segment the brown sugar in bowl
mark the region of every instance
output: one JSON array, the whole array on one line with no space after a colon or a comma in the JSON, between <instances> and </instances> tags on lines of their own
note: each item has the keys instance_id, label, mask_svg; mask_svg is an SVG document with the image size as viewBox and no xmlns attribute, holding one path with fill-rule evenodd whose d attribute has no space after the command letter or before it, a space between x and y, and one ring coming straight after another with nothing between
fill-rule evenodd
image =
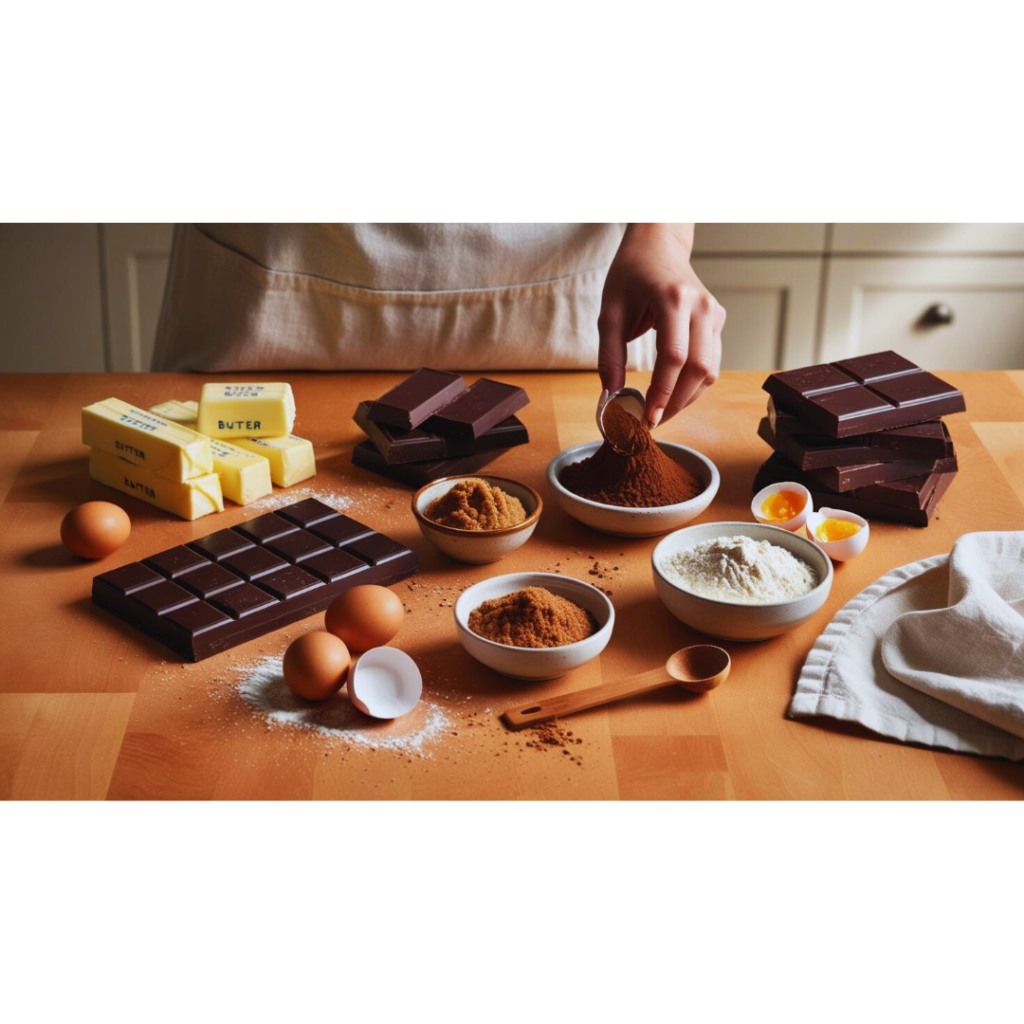
<instances>
[{"instance_id":1,"label":"brown sugar in bowl","mask_svg":"<svg viewBox=\"0 0 1024 1024\"><path fill-rule=\"evenodd\" d=\"M549 464L547 474L549 484L560 507L572 517L598 531L619 536L648 537L665 534L684 526L707 510L717 493L720 485L720 473L712 461L694 449L672 442L657 440L656 444L667 456L680 464L701 482L703 490L691 499L680 503L648 508L612 505L593 501L573 493L561 481L561 475L566 466L577 463L593 455L602 445L601 441L588 442L562 451Z\"/></svg>"},{"instance_id":2,"label":"brown sugar in bowl","mask_svg":"<svg viewBox=\"0 0 1024 1024\"><path fill-rule=\"evenodd\" d=\"M540 681L556 678L592 660L605 649L613 633L615 621L614 607L607 596L595 587L572 576L539 572L523 572L503 575L484 580L466 589L453 606L457 636L464 649L475 659L498 673L515 679ZM595 628L592 634L576 642L552 647L517 647L493 641L474 632L469 625L470 615L486 601L532 587L542 588L575 604L592 617Z\"/></svg>"},{"instance_id":3,"label":"brown sugar in bowl","mask_svg":"<svg viewBox=\"0 0 1024 1024\"><path fill-rule=\"evenodd\" d=\"M463 476L443 477L422 487L413 495L411 506L413 515L425 538L446 555L458 561L474 564L482 564L496 562L523 545L532 536L543 510L543 504L540 494L530 486L507 478L480 474L470 474ZM425 512L432 502L446 493L456 484L472 479L479 479L499 488L520 501L526 514L525 520L517 525L495 530L470 530L440 524L427 518Z\"/></svg>"}]
</instances>

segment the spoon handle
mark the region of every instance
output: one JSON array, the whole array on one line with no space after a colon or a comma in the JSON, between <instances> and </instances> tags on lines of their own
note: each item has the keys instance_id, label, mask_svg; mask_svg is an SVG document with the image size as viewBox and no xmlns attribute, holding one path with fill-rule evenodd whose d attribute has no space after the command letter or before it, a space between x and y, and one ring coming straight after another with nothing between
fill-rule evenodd
<instances>
[{"instance_id":1,"label":"spoon handle","mask_svg":"<svg viewBox=\"0 0 1024 1024\"><path fill-rule=\"evenodd\" d=\"M563 716L661 688L674 683L665 668L661 667L620 680L601 684L587 689L530 703L503 713L502 718L509 728L516 730L556 717Z\"/></svg>"}]
</instances>

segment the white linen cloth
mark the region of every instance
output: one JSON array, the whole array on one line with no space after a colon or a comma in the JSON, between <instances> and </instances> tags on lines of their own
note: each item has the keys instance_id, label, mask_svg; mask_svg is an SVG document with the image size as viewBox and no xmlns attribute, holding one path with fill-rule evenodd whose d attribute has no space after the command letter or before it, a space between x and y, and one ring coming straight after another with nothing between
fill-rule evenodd
<instances>
[{"instance_id":1,"label":"white linen cloth","mask_svg":"<svg viewBox=\"0 0 1024 1024\"><path fill-rule=\"evenodd\" d=\"M623 236L624 224L347 224L205 225L177 225L152 363L153 370L409 370L421 366L457 370L596 369L598 354L597 320L606 273ZM654 334L649 332L628 345L629 369L653 368Z\"/></svg>"},{"instance_id":2,"label":"white linen cloth","mask_svg":"<svg viewBox=\"0 0 1024 1024\"><path fill-rule=\"evenodd\" d=\"M805 661L789 711L792 716L822 715L857 722L878 733L904 741L970 753L1024 760L1024 532L972 533L958 539L950 556L939 555L895 569L861 592L843 607L820 636Z\"/></svg>"}]
</instances>

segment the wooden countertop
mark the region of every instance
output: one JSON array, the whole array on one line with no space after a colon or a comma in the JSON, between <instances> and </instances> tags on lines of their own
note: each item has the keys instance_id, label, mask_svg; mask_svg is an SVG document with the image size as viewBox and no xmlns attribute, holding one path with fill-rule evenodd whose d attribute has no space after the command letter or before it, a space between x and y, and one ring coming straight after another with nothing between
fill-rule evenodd
<instances>
[{"instance_id":1,"label":"wooden countertop","mask_svg":"<svg viewBox=\"0 0 1024 1024\"><path fill-rule=\"evenodd\" d=\"M93 574L237 523L254 512L228 504L224 513L187 524L90 481L78 413L88 403L113 395L146 407L169 398L198 398L199 375L0 375L0 798L69 798L493 798L986 799L1024 796L1024 765L903 746L841 722L786 719L786 710L805 652L841 605L890 568L949 549L964 531L1024 528L1024 372L953 372L942 375L963 389L970 412L948 418L962 468L929 529L877 523L866 555L837 569L829 602L812 620L784 637L753 645L730 644L734 671L725 685L704 698L666 690L565 720L558 744L536 744L531 730L511 735L499 724L497 712L535 696L565 692L658 665L671 651L701 638L671 617L654 595L649 560L656 539L631 541L598 535L569 518L549 499L534 539L497 566L470 567L447 561L422 538L408 510L410 492L351 466L349 452L361 435L351 419L356 403L385 391L397 374L273 374L292 381L299 411L296 432L315 441L318 477L292 489L296 500L308 491L349 505L350 514L415 547L422 564L414 586L395 585L410 611L396 642L417 659L424 676L426 703L396 724L373 725L342 704L330 725L352 729L347 738L272 724L242 699L237 686L260 660L280 655L297 632L323 624L320 615L200 663L184 665L161 646L93 607L88 596ZM556 569L608 588L617 610L616 632L602 658L559 680L530 687L492 674L467 656L456 639L450 605L462 587L500 572ZM696 447L715 461L723 475L720 493L700 521L749 519L750 482L768 450L755 433L765 402L761 374L732 372L658 435ZM548 496L545 465L562 448L594 438L595 375L582 373L500 374L527 389L533 402L522 414L533 442L496 460L490 471L524 480ZM99 565L78 562L59 545L59 522L73 504L92 498L116 501L130 512L134 531L124 547ZM635 374L628 383L643 389L649 375ZM268 701L287 701L271 686ZM596 560L605 578L590 575Z\"/></svg>"}]
</instances>

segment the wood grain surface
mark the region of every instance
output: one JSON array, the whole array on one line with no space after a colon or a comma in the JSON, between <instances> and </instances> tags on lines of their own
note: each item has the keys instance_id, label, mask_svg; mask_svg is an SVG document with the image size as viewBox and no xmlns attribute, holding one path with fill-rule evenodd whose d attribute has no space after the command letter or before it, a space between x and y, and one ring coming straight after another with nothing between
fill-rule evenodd
<instances>
[{"instance_id":1,"label":"wood grain surface","mask_svg":"<svg viewBox=\"0 0 1024 1024\"><path fill-rule=\"evenodd\" d=\"M188 524L90 481L78 423L82 405L113 395L145 407L170 398L197 398L203 378L196 375L0 375L0 797L11 799L383 799L1018 799L1024 796L1024 764L932 751L883 740L856 726L825 720L789 720L785 713L805 653L840 606L890 568L949 549L964 531L1024 528L1024 372L952 372L942 374L965 391L969 412L948 419L962 470L926 530L874 522L868 552L837 570L829 602L811 621L781 638L753 645L729 644L733 671L722 687L702 697L671 687L558 722L551 730L510 733L497 718L504 709L654 668L675 649L704 639L672 618L654 595L649 558L656 541L603 537L567 517L550 498L545 466L560 449L594 438L595 374L498 374L528 390L532 403L522 412L533 442L498 458L490 469L535 486L545 496L545 511L532 541L496 566L466 566L448 560L423 540L409 511L410 491L351 466L350 453L361 434L350 418L358 401L376 396L400 378L383 374L290 374L298 405L296 432L315 442L318 477L273 497L282 504L312 493L416 549L422 566L415 580L394 587L409 611L396 643L417 659L424 676L424 702L404 720L380 724L361 717L342 696L319 716L320 731L268 719L295 710L272 668L292 637L323 625L319 615L197 664L182 664L165 648L91 605L92 575L239 522L264 510L227 505L225 512ZM607 588L617 610L616 632L601 658L558 680L531 686L495 675L468 657L456 639L451 607L462 588L496 574L519 570L559 571ZM705 452L722 471L721 492L699 521L749 519L750 480L768 450L755 434L765 403L760 374L732 372L658 434ZM79 562L59 545L59 521L74 503L98 497L121 504L132 516L133 532L125 547L100 564ZM634 374L628 384L644 389L649 375Z\"/></svg>"}]
</instances>

